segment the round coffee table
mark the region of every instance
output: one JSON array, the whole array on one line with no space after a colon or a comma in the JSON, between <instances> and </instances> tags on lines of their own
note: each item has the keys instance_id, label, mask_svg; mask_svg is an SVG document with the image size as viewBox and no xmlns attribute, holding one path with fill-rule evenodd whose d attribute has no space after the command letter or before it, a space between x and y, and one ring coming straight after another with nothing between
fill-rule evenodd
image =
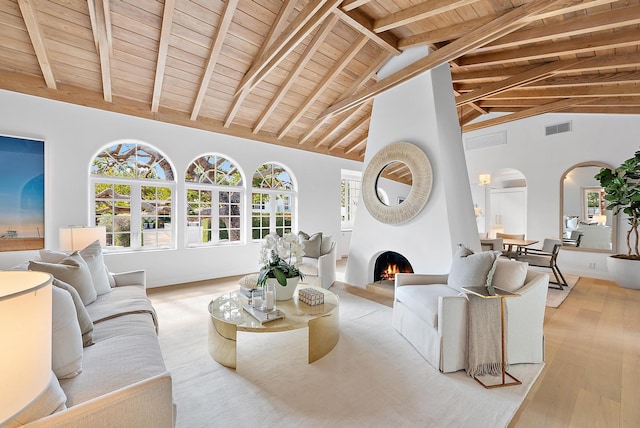
<instances>
[{"instance_id":1,"label":"round coffee table","mask_svg":"<svg viewBox=\"0 0 640 428\"><path fill-rule=\"evenodd\" d=\"M277 301L277 309L285 313L285 318L272 321L262 324L241 307L248 302L248 298L237 291L230 292L211 301L208 307L210 316L208 345L210 354L214 360L227 367L235 369L237 353L236 348L238 331L258 333L291 331L297 329L308 328L308 362L311 363L321 358L333 349L339 340L339 300L337 295L327 290L317 287L309 287L324 293L324 303L319 305L311 306L298 301L298 289L308 287L301 283L290 301Z\"/></svg>"}]
</instances>

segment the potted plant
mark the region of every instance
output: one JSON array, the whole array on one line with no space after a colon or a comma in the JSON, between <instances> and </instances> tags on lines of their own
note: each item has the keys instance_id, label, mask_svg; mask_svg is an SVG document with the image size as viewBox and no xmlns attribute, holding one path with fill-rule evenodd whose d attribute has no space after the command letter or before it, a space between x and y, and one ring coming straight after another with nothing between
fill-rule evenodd
<instances>
[{"instance_id":1,"label":"potted plant","mask_svg":"<svg viewBox=\"0 0 640 428\"><path fill-rule=\"evenodd\" d=\"M595 177L604 189L605 199L608 203L606 208L612 211L614 216L623 213L627 216L629 228L626 234L627 253L613 255L608 258L607 264L609 272L616 283L626 288L640 289L640 267L639 234L638 228L640 220L640 151L636 151L633 157L624 161L617 169L602 168Z\"/></svg>"},{"instance_id":2,"label":"potted plant","mask_svg":"<svg viewBox=\"0 0 640 428\"><path fill-rule=\"evenodd\" d=\"M266 236L262 247L260 260L262 264L257 283L261 286L268 282L276 283L276 300L291 300L297 284L300 279L304 279L304 276L297 267L300 263L304 254L304 246L298 242L297 236L291 233L286 233L281 237L274 233Z\"/></svg>"}]
</instances>

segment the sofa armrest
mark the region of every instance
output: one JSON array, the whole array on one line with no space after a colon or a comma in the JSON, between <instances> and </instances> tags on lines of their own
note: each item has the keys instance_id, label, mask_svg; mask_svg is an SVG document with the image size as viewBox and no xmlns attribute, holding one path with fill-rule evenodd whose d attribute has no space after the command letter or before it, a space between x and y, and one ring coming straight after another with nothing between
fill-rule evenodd
<instances>
[{"instance_id":1,"label":"sofa armrest","mask_svg":"<svg viewBox=\"0 0 640 428\"><path fill-rule=\"evenodd\" d=\"M171 428L175 426L175 419L172 392L172 382L169 372L164 373L144 380L76 405L64 410L25 425L27 428L46 427L83 428L87 427L98 428L110 428L119 426L165 428Z\"/></svg>"},{"instance_id":2,"label":"sofa armrest","mask_svg":"<svg viewBox=\"0 0 640 428\"><path fill-rule=\"evenodd\" d=\"M397 273L395 276L395 287L407 285L419 285L442 284L447 284L448 274L427 274L405 273Z\"/></svg>"},{"instance_id":3,"label":"sofa armrest","mask_svg":"<svg viewBox=\"0 0 640 428\"><path fill-rule=\"evenodd\" d=\"M468 300L466 296L463 295L459 296L438 296L438 333L442 336L451 337L455 337L462 334L466 339L467 319L467 310Z\"/></svg>"},{"instance_id":4,"label":"sofa armrest","mask_svg":"<svg viewBox=\"0 0 640 428\"><path fill-rule=\"evenodd\" d=\"M116 273L110 273L114 279L116 287L121 286L141 285L146 288L146 270L137 270L135 271L124 272Z\"/></svg>"}]
</instances>

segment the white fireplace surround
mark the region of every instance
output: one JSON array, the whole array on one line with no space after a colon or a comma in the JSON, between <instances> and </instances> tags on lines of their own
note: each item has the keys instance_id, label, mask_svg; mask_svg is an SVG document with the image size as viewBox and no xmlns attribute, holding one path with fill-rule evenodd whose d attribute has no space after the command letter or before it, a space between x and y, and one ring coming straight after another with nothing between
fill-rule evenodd
<instances>
[{"instance_id":1,"label":"white fireplace surround","mask_svg":"<svg viewBox=\"0 0 640 428\"><path fill-rule=\"evenodd\" d=\"M373 273L376 257L386 251L393 251L402 254L411 264L414 271L421 273L446 273L449 269L453 253L459 242L479 251L480 247L460 129L451 82L450 67L446 64L422 74L376 97L373 106L364 164L365 169L376 154L390 143L401 141L410 143L419 147L430 159L433 172L431 193L425 207L410 220L401 224L386 224L377 220L368 212L360 197L358 214L355 221L345 276L345 280L352 285L363 287L373 281ZM383 77L427 54L427 48L414 48L391 60L379 73L379 77Z\"/></svg>"}]
</instances>

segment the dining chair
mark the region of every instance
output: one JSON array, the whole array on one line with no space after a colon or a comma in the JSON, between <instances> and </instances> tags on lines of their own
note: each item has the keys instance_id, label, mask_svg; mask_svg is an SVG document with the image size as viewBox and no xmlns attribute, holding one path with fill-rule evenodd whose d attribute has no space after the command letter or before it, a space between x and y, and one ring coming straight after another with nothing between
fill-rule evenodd
<instances>
[{"instance_id":1,"label":"dining chair","mask_svg":"<svg viewBox=\"0 0 640 428\"><path fill-rule=\"evenodd\" d=\"M497 238L495 239L480 239L481 247L482 251L503 251L503 239L501 238Z\"/></svg>"},{"instance_id":2,"label":"dining chair","mask_svg":"<svg viewBox=\"0 0 640 428\"><path fill-rule=\"evenodd\" d=\"M497 232L496 234L496 238L509 239L525 240L525 234L512 234ZM518 253L518 246L514 252L513 247L514 246L506 244L506 248L502 249L502 256L509 258L514 258Z\"/></svg>"},{"instance_id":3,"label":"dining chair","mask_svg":"<svg viewBox=\"0 0 640 428\"><path fill-rule=\"evenodd\" d=\"M556 281L550 281L549 284L557 284L559 287L551 287L563 290L562 286L569 287L557 264L557 257L563 242L559 239L544 238L542 247L539 249L525 247L522 252L514 257L518 261L528 262L530 266L542 267L551 269L555 277Z\"/></svg>"},{"instance_id":4,"label":"dining chair","mask_svg":"<svg viewBox=\"0 0 640 428\"><path fill-rule=\"evenodd\" d=\"M574 230L570 232L570 237L568 238L563 239L563 242L562 242L564 246L568 246L579 247L583 236L584 236L584 233L579 231Z\"/></svg>"}]
</instances>

